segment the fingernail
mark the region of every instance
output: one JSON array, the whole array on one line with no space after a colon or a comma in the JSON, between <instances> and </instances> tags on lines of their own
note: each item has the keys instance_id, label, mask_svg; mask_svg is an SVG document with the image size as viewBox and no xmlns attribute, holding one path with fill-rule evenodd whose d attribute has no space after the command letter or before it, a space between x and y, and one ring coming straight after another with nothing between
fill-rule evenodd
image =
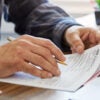
<instances>
[{"instance_id":1,"label":"fingernail","mask_svg":"<svg viewBox=\"0 0 100 100\"><path fill-rule=\"evenodd\" d=\"M61 60L61 61L65 61L66 59L66 57L64 55Z\"/></svg>"},{"instance_id":2,"label":"fingernail","mask_svg":"<svg viewBox=\"0 0 100 100\"><path fill-rule=\"evenodd\" d=\"M58 77L61 73L59 69L56 71Z\"/></svg>"},{"instance_id":3,"label":"fingernail","mask_svg":"<svg viewBox=\"0 0 100 100\"><path fill-rule=\"evenodd\" d=\"M78 46L76 49L77 53L82 53L83 51L83 50L82 46Z\"/></svg>"}]
</instances>

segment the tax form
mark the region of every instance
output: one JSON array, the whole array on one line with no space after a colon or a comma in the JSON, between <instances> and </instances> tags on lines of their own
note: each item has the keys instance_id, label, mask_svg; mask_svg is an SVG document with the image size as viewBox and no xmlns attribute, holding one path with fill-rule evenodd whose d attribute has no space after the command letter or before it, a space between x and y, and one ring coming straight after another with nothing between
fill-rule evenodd
<instances>
[{"instance_id":1,"label":"tax form","mask_svg":"<svg viewBox=\"0 0 100 100\"><path fill-rule=\"evenodd\" d=\"M15 84L27 86L43 88L49 89L60 90L70 92L74 92L76 91L81 87L98 71L100 71L100 70L97 69L100 69L100 45L98 45L96 46L91 48L87 50L82 54L73 54L65 55L67 59L66 62L69 65L65 66L60 64L58 64L61 71L61 75L59 77L55 77L46 79L43 79L33 76L32 75L21 72L19 72L9 77L5 78L0 78L0 82L3 82Z\"/></svg>"}]
</instances>

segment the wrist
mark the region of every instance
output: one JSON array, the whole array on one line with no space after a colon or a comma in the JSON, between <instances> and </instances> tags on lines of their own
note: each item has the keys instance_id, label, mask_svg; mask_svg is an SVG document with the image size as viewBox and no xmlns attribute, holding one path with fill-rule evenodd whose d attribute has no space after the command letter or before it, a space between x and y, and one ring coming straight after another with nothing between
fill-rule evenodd
<instances>
[{"instance_id":1,"label":"wrist","mask_svg":"<svg viewBox=\"0 0 100 100\"><path fill-rule=\"evenodd\" d=\"M73 26L69 27L69 28L65 30L64 36L64 40L68 45L68 41L67 37L69 37L69 34L74 33L78 31L78 29L82 28L84 26Z\"/></svg>"}]
</instances>

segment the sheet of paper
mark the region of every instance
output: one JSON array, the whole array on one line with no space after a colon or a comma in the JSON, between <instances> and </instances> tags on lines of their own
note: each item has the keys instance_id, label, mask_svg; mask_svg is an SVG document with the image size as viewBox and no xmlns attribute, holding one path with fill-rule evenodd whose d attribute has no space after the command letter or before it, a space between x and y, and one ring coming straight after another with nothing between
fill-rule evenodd
<instances>
[{"instance_id":1,"label":"sheet of paper","mask_svg":"<svg viewBox=\"0 0 100 100\"><path fill-rule=\"evenodd\" d=\"M22 72L17 73L14 75L7 78L0 78L0 81L3 82L11 83L16 84L28 86L34 87L38 87L52 89L67 91L73 92L79 89L92 75L96 72L100 65L100 47L99 45L94 47L90 49L89 49L86 51L81 55L80 54L76 54L66 55L67 58L66 62L68 65L66 66L59 64L59 67L61 71L61 75L59 77L55 77L47 79L41 79L37 77L31 76L33 75L26 74Z\"/></svg>"}]
</instances>

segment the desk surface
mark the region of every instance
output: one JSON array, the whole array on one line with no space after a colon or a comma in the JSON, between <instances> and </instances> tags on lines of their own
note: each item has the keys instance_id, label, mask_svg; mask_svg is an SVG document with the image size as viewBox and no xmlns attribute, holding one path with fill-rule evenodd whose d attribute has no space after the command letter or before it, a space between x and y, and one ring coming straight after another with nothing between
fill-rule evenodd
<instances>
[{"instance_id":1,"label":"desk surface","mask_svg":"<svg viewBox=\"0 0 100 100\"><path fill-rule=\"evenodd\" d=\"M84 87L75 93L69 93L61 91L50 90L37 88L28 87L17 85L10 84L4 83L0 83L0 89L2 93L0 95L0 100L72 100L70 99L75 100L100 100L100 94L99 96L100 90L100 78L98 78L94 80L89 83ZM92 27L95 27L96 26L95 23L94 15L88 15L88 16L81 18L77 19L77 21L84 25ZM92 20L87 20L90 19Z\"/></svg>"},{"instance_id":2,"label":"desk surface","mask_svg":"<svg viewBox=\"0 0 100 100\"><path fill-rule=\"evenodd\" d=\"M76 92L75 93L71 93L60 91L52 90L44 89L36 88L28 87L17 85L10 84L4 83L0 83L0 89L2 92L0 95L0 100L100 100L100 78L98 78L92 81L82 88Z\"/></svg>"}]
</instances>

